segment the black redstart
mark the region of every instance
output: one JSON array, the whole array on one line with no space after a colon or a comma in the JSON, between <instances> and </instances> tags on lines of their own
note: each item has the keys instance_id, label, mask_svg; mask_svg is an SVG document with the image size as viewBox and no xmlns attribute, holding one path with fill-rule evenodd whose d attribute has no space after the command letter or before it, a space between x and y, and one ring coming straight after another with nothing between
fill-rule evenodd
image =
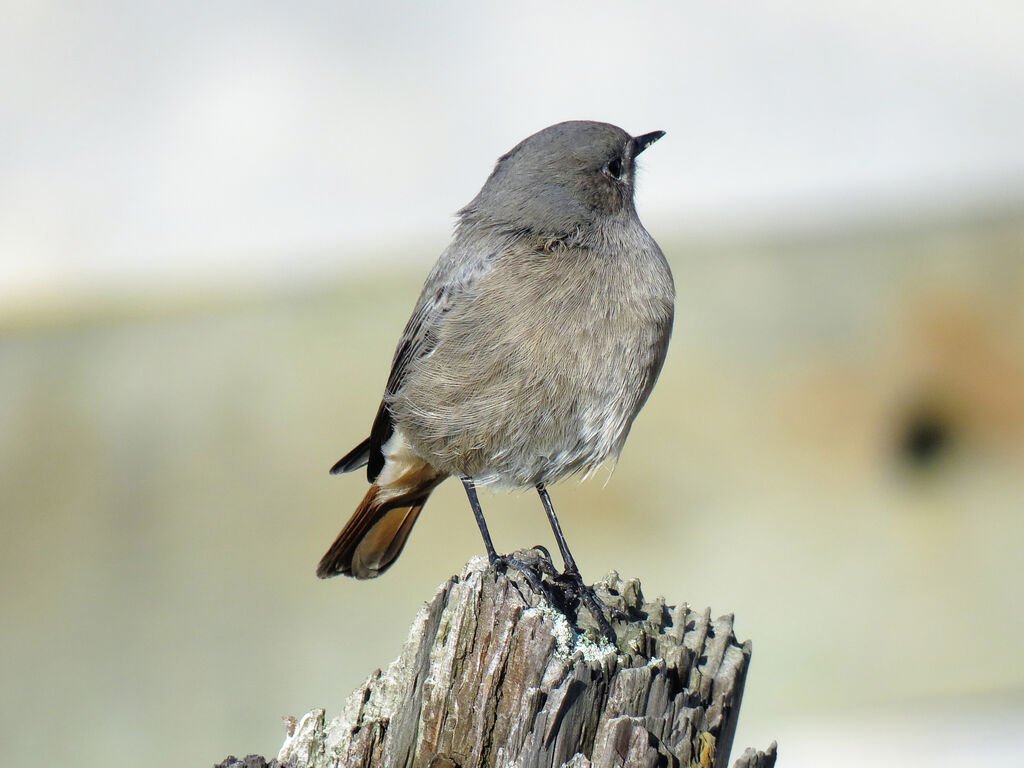
<instances>
[{"instance_id":1,"label":"black redstart","mask_svg":"<svg viewBox=\"0 0 1024 768\"><path fill-rule=\"evenodd\" d=\"M635 137L606 122L572 121L553 125L527 138L500 159L478 195L461 211L452 240L433 268L397 346L385 392L368 437L335 465L331 473L348 472L366 466L371 488L320 563L317 572L321 579L343 573L358 578L376 578L397 558L432 489L451 475L463 481L492 564L523 565L494 551L474 486L486 483L508 488L537 488L565 562L565 580L586 591L555 516L545 485L577 473L588 473L621 451L634 419L653 388L665 358L673 321L674 287L670 269L658 245L641 224L634 206L635 159L664 133L658 131ZM593 594L581 594L593 612ZM597 616L604 631L611 632L602 614Z\"/></svg>"}]
</instances>

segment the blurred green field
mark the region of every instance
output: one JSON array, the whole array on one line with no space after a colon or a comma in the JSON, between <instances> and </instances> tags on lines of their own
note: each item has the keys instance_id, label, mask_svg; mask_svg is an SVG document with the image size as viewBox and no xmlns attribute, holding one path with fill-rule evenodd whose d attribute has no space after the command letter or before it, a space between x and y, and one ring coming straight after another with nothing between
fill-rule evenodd
<instances>
[{"instance_id":1,"label":"blurred green field","mask_svg":"<svg viewBox=\"0 0 1024 768\"><path fill-rule=\"evenodd\" d=\"M738 632L755 646L737 746L787 720L888 709L916 711L922 702L1005 703L1013 713L1024 712L1024 667L1017 658L1024 625L1020 555L1024 543L1024 215L742 240L673 241L656 232L675 271L678 293L675 333L663 377L637 423L614 476L557 485L552 498L585 575L593 579L611 568L642 578L646 592L737 615ZM362 476L329 477L328 467L368 432L399 332L435 253L425 253L409 267L283 292L4 317L0 326L0 559L3 623L0 633L0 727L11 764L128 765L145 753L158 765L209 765L230 753L276 754L284 730L276 718L323 705L336 714L352 686L397 655L410 619L439 583L483 547L460 487L448 482L432 498L397 565L376 581L316 580L313 567L365 490ZM542 509L533 494L482 496L498 549L551 542Z\"/></svg>"}]
</instances>

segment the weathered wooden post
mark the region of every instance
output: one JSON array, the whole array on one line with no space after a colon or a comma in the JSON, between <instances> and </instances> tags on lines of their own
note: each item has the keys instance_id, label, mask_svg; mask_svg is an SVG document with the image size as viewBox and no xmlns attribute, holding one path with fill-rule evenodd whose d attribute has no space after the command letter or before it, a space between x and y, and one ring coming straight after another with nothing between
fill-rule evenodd
<instances>
[{"instance_id":1,"label":"weathered wooden post","mask_svg":"<svg viewBox=\"0 0 1024 768\"><path fill-rule=\"evenodd\" d=\"M473 558L459 575L451 577L416 617L401 655L384 671L377 671L349 697L342 713L329 722L319 708L294 721L275 764L303 768L457 768L492 766L524 768L590 768L675 766L727 767L751 653L751 642L740 643L734 635L732 615L712 619L709 611L695 612L688 606L669 606L660 598L646 602L636 579L622 580L615 572L594 587L607 605L622 614L612 622L619 638L615 647L600 639L586 610L576 615L575 605L553 607L564 598L559 586L544 579L549 595L537 595L519 573L495 573L482 558ZM775 743L765 752L748 751L734 764L740 768L770 768L775 762ZM261 758L251 757L222 765L268 766Z\"/></svg>"}]
</instances>

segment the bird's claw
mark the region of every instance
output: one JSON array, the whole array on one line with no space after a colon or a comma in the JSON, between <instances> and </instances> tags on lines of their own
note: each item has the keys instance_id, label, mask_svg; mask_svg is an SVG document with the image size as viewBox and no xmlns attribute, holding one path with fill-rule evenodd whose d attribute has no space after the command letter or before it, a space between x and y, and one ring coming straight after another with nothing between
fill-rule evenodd
<instances>
[{"instance_id":1,"label":"bird's claw","mask_svg":"<svg viewBox=\"0 0 1024 768\"><path fill-rule=\"evenodd\" d=\"M608 614L617 619L626 618L620 610L609 608L597 595L593 587L584 583L581 574L577 571L566 571L556 577L556 582L567 592L578 599L588 610L594 618L601 632L607 640L613 644L617 641L616 635L608 619Z\"/></svg>"},{"instance_id":2,"label":"bird's claw","mask_svg":"<svg viewBox=\"0 0 1024 768\"><path fill-rule=\"evenodd\" d=\"M553 565L553 560L549 550L543 545L537 544L530 549L537 552L547 561Z\"/></svg>"},{"instance_id":3,"label":"bird's claw","mask_svg":"<svg viewBox=\"0 0 1024 768\"><path fill-rule=\"evenodd\" d=\"M559 574L553 562L550 552L542 545L536 545L528 551L537 553L535 557L531 557L530 562L536 565L539 570L553 581L557 581Z\"/></svg>"},{"instance_id":4,"label":"bird's claw","mask_svg":"<svg viewBox=\"0 0 1024 768\"><path fill-rule=\"evenodd\" d=\"M540 595L548 594L549 599L555 598L557 602L563 602L565 597L573 598L586 607L593 617L602 635L614 645L617 639L608 617L618 620L628 618L620 609L609 607L597 595L593 587L584 583L581 574L577 571L567 571L559 573L553 563L549 552L545 547L538 545L530 550L513 555L493 555L489 557L490 566L497 571L514 570L522 574L534 592ZM546 575L558 589L554 595L543 586ZM556 596L558 591L564 594L560 597Z\"/></svg>"},{"instance_id":5,"label":"bird's claw","mask_svg":"<svg viewBox=\"0 0 1024 768\"><path fill-rule=\"evenodd\" d=\"M533 591L538 594L544 594L542 576L538 574L538 570L542 570L542 567L538 567L537 562L541 561L539 557L537 561L529 561L521 560L512 555L493 555L489 558L490 566L497 571L506 570L510 568L522 574L526 579Z\"/></svg>"}]
</instances>

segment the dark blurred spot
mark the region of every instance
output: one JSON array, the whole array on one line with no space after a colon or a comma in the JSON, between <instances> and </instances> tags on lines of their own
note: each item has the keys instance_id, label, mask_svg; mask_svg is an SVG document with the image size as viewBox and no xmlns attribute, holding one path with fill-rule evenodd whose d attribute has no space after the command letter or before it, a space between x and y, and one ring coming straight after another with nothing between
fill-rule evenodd
<instances>
[{"instance_id":1,"label":"dark blurred spot","mask_svg":"<svg viewBox=\"0 0 1024 768\"><path fill-rule=\"evenodd\" d=\"M901 437L900 453L903 460L912 467L923 469L932 466L948 452L952 437L951 427L947 419L937 413L922 412L913 415L906 424Z\"/></svg>"}]
</instances>

